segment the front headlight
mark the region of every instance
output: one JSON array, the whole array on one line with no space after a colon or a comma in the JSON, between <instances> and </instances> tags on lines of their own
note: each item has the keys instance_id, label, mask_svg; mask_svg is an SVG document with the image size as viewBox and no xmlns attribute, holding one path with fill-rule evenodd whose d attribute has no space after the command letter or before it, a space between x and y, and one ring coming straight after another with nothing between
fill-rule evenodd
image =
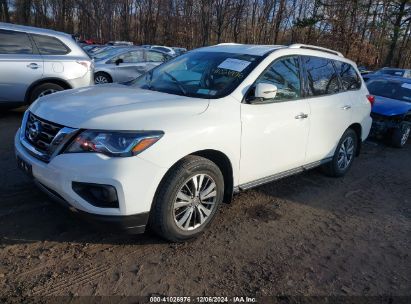
<instances>
[{"instance_id":1,"label":"front headlight","mask_svg":"<svg viewBox=\"0 0 411 304\"><path fill-rule=\"evenodd\" d=\"M161 131L143 131L139 132L125 131L109 131L87 130L78 135L65 151L65 153L81 153L88 152L101 153L109 156L120 157L125 157L137 155L158 141L165 133Z\"/></svg>"}]
</instances>

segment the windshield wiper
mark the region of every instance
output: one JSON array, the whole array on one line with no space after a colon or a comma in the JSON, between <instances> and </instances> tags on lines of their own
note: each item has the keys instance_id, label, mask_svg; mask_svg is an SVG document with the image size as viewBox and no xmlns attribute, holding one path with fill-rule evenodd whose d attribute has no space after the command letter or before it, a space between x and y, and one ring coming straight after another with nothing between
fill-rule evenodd
<instances>
[{"instance_id":1,"label":"windshield wiper","mask_svg":"<svg viewBox=\"0 0 411 304\"><path fill-rule=\"evenodd\" d=\"M163 71L163 73L170 77L173 81L179 88L184 95L187 95L187 93L184 87L181 83L181 82L176 79L173 75L165 71Z\"/></svg>"}]
</instances>

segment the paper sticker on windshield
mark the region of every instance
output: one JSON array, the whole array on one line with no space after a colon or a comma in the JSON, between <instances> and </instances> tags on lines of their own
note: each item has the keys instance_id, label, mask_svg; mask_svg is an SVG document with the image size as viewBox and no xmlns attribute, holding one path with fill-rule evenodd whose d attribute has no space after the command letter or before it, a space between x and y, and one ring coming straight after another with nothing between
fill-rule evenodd
<instances>
[{"instance_id":1,"label":"paper sticker on windshield","mask_svg":"<svg viewBox=\"0 0 411 304\"><path fill-rule=\"evenodd\" d=\"M228 58L222 62L218 67L219 68L227 69L239 72L243 71L251 62L237 59L229 58Z\"/></svg>"},{"instance_id":2,"label":"paper sticker on windshield","mask_svg":"<svg viewBox=\"0 0 411 304\"><path fill-rule=\"evenodd\" d=\"M403 86L402 87L407 89L411 89L411 84L409 83L405 83L401 85Z\"/></svg>"},{"instance_id":3,"label":"paper sticker on windshield","mask_svg":"<svg viewBox=\"0 0 411 304\"><path fill-rule=\"evenodd\" d=\"M197 92L199 94L210 95L214 95L218 92L214 90L204 89L198 89Z\"/></svg>"}]
</instances>

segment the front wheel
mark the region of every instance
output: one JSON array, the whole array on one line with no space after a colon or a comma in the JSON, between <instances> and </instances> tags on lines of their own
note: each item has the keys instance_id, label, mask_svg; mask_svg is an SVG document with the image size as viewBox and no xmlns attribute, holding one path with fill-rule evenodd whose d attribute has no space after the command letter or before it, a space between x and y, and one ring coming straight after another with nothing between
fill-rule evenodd
<instances>
[{"instance_id":1,"label":"front wheel","mask_svg":"<svg viewBox=\"0 0 411 304\"><path fill-rule=\"evenodd\" d=\"M220 170L214 163L207 159L197 156L188 156L183 159L168 172L160 185L154 201L154 205L150 217L150 226L158 235L172 242L181 242L196 237L203 232L206 227L211 223L223 198L224 192L224 181L223 176Z\"/></svg>"},{"instance_id":2,"label":"front wheel","mask_svg":"<svg viewBox=\"0 0 411 304\"><path fill-rule=\"evenodd\" d=\"M101 72L97 72L94 77L94 81L96 85L101 84L103 84L112 83L112 79L107 73Z\"/></svg>"},{"instance_id":3,"label":"front wheel","mask_svg":"<svg viewBox=\"0 0 411 304\"><path fill-rule=\"evenodd\" d=\"M394 130L391 137L391 142L392 146L399 148L403 148L405 145L409 137L411 129L411 126L408 124L403 124L398 128L394 129Z\"/></svg>"},{"instance_id":4,"label":"front wheel","mask_svg":"<svg viewBox=\"0 0 411 304\"><path fill-rule=\"evenodd\" d=\"M357 150L357 145L358 141L356 132L352 129L348 129L343 135L338 144L333 157L331 161L323 166L323 169L326 174L333 177L339 177L343 176L347 173L351 166L354 160L355 155Z\"/></svg>"}]
</instances>

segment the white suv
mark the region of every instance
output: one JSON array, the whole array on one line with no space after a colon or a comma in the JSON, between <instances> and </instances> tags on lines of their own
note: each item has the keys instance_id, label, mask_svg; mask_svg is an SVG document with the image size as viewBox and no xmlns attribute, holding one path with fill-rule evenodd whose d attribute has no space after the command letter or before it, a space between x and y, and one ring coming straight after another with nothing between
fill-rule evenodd
<instances>
[{"instance_id":1,"label":"white suv","mask_svg":"<svg viewBox=\"0 0 411 304\"><path fill-rule=\"evenodd\" d=\"M105 85L62 92L40 98L26 112L20 129L14 138L18 165L26 171L45 192L77 212L99 222L105 223L110 230L119 227L135 233L143 232L147 225L169 241L182 241L197 236L211 223L221 202L229 202L234 193L321 165L330 176L342 176L348 171L368 134L372 123L370 112L372 99L359 75L356 65L336 51L305 45L270 46L224 44L191 51L157 67L127 86L118 84Z\"/></svg>"}]
</instances>

